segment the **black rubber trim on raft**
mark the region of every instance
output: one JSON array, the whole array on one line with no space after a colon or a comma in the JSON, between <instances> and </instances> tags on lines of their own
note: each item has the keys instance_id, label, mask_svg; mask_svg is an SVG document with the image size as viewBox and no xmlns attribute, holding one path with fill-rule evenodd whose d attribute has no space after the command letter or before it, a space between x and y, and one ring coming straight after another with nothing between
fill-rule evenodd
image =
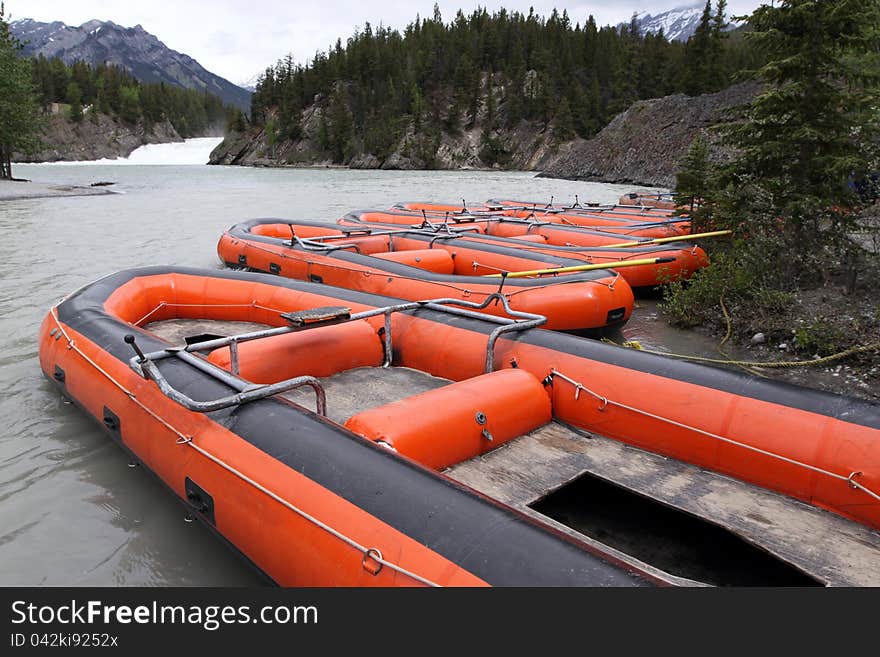
<instances>
[{"instance_id":1,"label":"black rubber trim on raft","mask_svg":"<svg viewBox=\"0 0 880 657\"><path fill-rule=\"evenodd\" d=\"M401 263L343 250L337 250L319 255L381 270L398 276L413 277L433 282L489 285L493 280L484 277L437 273ZM469 241L462 247L472 250L512 256L545 263L550 267L584 265L583 260L564 258L536 252L517 250L510 246ZM254 234L250 231L255 225L276 224L287 224L291 222L277 218L262 218L249 220L235 225L228 229L227 235L242 242L255 242L279 246L301 253L315 253L296 246L290 247L290 240ZM506 279L504 287L528 288L533 287L546 287L548 283L559 284L596 281L614 276L614 272L607 270L593 270L565 275L564 279L542 279L518 278ZM295 221L296 224L334 229L345 232L346 227L317 222ZM400 236L428 243L436 237L414 232Z\"/></svg>"},{"instance_id":2,"label":"black rubber trim on raft","mask_svg":"<svg viewBox=\"0 0 880 657\"><path fill-rule=\"evenodd\" d=\"M120 420L117 414L106 406L103 406L103 413L102 422L106 428L117 441L122 441L121 435L122 429Z\"/></svg>"},{"instance_id":3,"label":"black rubber trim on raft","mask_svg":"<svg viewBox=\"0 0 880 657\"><path fill-rule=\"evenodd\" d=\"M615 586L643 585L647 582L639 575L609 561L569 537L421 467L396 456L324 418L281 399L267 399L211 414L211 418L269 455L491 584L514 586L546 585ZM249 280L336 297L353 302L384 306L396 300L275 277L270 275L169 268L147 268L111 275L73 295L58 307L59 319L124 363L133 354L122 338L132 327L103 313L103 301L119 286L136 277L173 273L215 278ZM159 366L171 384L195 399L210 399L230 392L224 385L177 359L168 359ZM165 348L168 344L144 332L137 338L142 349L149 351Z\"/></svg>"},{"instance_id":4,"label":"black rubber trim on raft","mask_svg":"<svg viewBox=\"0 0 880 657\"><path fill-rule=\"evenodd\" d=\"M185 492L187 505L206 522L213 526L216 526L215 516L214 501L213 497L190 478L188 475L185 479Z\"/></svg>"}]
</instances>

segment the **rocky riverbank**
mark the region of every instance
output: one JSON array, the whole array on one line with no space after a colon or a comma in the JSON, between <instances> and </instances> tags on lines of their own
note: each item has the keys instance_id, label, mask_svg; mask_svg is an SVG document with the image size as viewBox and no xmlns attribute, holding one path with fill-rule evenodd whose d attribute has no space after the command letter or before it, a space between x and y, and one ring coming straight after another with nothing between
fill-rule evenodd
<instances>
[{"instance_id":1,"label":"rocky riverbank","mask_svg":"<svg viewBox=\"0 0 880 657\"><path fill-rule=\"evenodd\" d=\"M142 121L132 126L106 114L89 112L78 122L73 122L60 112L47 117L41 138L43 145L35 152L28 155L19 154L12 159L17 162L44 162L89 160L125 158L142 145L149 144L179 142L184 141L168 121L146 127Z\"/></svg>"},{"instance_id":2,"label":"rocky riverbank","mask_svg":"<svg viewBox=\"0 0 880 657\"><path fill-rule=\"evenodd\" d=\"M737 107L750 102L759 89L752 83L736 85L717 93L691 97L680 94L635 103L629 109L615 117L597 136L589 140L578 139L563 146L557 156L545 164L540 175L546 177L615 183L631 183L669 188L674 187L679 164L687 153L694 138L702 132L710 143L710 159L715 163L724 161L730 154L707 129L713 125L735 118Z\"/></svg>"},{"instance_id":3,"label":"rocky riverbank","mask_svg":"<svg viewBox=\"0 0 880 657\"><path fill-rule=\"evenodd\" d=\"M712 125L735 116L735 108L750 101L758 90L754 84L740 84L718 93L692 97L678 95L638 102L616 117L594 139L559 139L554 123L520 121L517 125L486 130L485 107L472 126L455 132L437 131L430 137L409 125L385 155L359 154L350 158L344 166L362 169L499 169L541 171L541 176L570 179L667 187L674 186L678 164L687 152L694 137ZM211 155L210 164L257 166L332 166L332 156L321 144L321 127L325 101L320 98L303 112L300 137L292 140L279 139L272 117L261 127L230 134ZM708 134L712 160L719 163L730 153Z\"/></svg>"}]
</instances>

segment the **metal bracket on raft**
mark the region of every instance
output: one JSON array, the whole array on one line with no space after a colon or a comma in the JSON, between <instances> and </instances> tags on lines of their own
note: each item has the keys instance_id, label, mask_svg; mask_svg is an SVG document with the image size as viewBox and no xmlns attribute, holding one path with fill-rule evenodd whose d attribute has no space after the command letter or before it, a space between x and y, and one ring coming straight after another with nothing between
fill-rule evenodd
<instances>
[{"instance_id":1,"label":"metal bracket on raft","mask_svg":"<svg viewBox=\"0 0 880 657\"><path fill-rule=\"evenodd\" d=\"M486 349L485 372L494 371L494 347L499 337L506 333L525 330L543 325L547 320L545 316L511 310L507 298L497 292L489 295L480 303L448 298L403 303L352 314L348 307L326 307L280 314L288 321L288 325L173 347L146 354L139 347L133 334L126 335L124 339L136 353L129 361L130 367L144 378L154 381L162 393L191 411L206 413L262 399L305 386L311 387L316 393L316 413L326 416L326 394L319 380L311 376L301 376L270 384L256 385L238 377L238 345L243 342L384 315L384 367L390 366L393 358L393 344L391 314L426 309L499 324L489 335ZM169 358L177 358L235 390L235 394L208 401L196 401L175 388L160 371L157 362ZM229 346L231 371L227 371L194 352L206 352ZM493 301L501 304L510 318L500 317L474 312L490 305Z\"/></svg>"},{"instance_id":2,"label":"metal bracket on raft","mask_svg":"<svg viewBox=\"0 0 880 657\"><path fill-rule=\"evenodd\" d=\"M480 303L450 298L411 302L363 312L352 316L352 319L361 318L382 314L386 315L385 328L386 358L385 366L390 365L392 350L392 341L390 316L392 313L422 308L501 324L490 333L487 343L486 352L485 373L494 371L494 348L498 338L505 333L535 328L546 323L547 318L542 315L517 311L510 308L507 298L498 291L489 295ZM499 317L476 312L489 306L492 302L500 303L505 311L511 318ZM453 306L463 306L457 309Z\"/></svg>"},{"instance_id":3,"label":"metal bracket on raft","mask_svg":"<svg viewBox=\"0 0 880 657\"><path fill-rule=\"evenodd\" d=\"M291 241L287 244L291 247L297 246L306 251L313 251L330 252L338 250L345 250L352 249L357 253L362 253L358 244L328 244L323 242L318 239L304 238L299 237L296 233L293 224L290 224L291 236ZM349 237L346 235L342 235L337 237Z\"/></svg>"}]
</instances>

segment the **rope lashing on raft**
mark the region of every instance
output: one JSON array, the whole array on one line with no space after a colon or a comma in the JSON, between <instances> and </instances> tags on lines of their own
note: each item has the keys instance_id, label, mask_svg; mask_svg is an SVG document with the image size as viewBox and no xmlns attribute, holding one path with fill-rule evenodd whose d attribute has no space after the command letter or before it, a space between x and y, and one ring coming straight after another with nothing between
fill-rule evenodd
<instances>
[{"instance_id":1,"label":"rope lashing on raft","mask_svg":"<svg viewBox=\"0 0 880 657\"><path fill-rule=\"evenodd\" d=\"M845 482L852 488L861 490L880 502L880 495L855 480L863 472L856 470L851 472L847 475L843 475L775 453L671 419L613 400L594 391L575 380L563 374L555 369L551 369L547 378L552 382L554 378L560 378L575 387L575 400L579 399L582 391L602 402L599 411L604 411L609 405L618 407L692 432L772 458Z\"/></svg>"},{"instance_id":2,"label":"rope lashing on raft","mask_svg":"<svg viewBox=\"0 0 880 657\"><path fill-rule=\"evenodd\" d=\"M67 348L75 352L125 394L138 406L170 431L178 436L176 444L188 446L232 474L316 526L352 547L362 555L361 565L364 570L375 576L385 567L429 587L443 587L432 581L384 558L378 548L365 546L338 530L306 512L254 480L213 454L193 442L193 437L180 431L137 399L136 395L128 389L78 347L75 342L66 332L57 315L57 307L53 307L50 313L60 332L67 342ZM375 562L379 567L368 567L369 562Z\"/></svg>"},{"instance_id":3,"label":"rope lashing on raft","mask_svg":"<svg viewBox=\"0 0 880 657\"><path fill-rule=\"evenodd\" d=\"M283 310L260 305L255 300L248 304L192 304L170 303L162 300L157 306L132 324L136 326L142 326L145 321L161 310L167 308L184 308L188 307L203 308L253 308L270 312L276 314L281 314Z\"/></svg>"}]
</instances>

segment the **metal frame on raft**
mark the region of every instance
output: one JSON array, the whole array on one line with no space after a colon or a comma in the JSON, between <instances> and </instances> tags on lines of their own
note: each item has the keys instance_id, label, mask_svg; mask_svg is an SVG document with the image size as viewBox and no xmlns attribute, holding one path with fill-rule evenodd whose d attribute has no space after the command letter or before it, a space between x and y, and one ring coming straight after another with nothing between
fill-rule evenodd
<instances>
[{"instance_id":1,"label":"metal frame on raft","mask_svg":"<svg viewBox=\"0 0 880 657\"><path fill-rule=\"evenodd\" d=\"M145 379L154 381L162 393L177 403L192 411L206 413L254 401L306 386L311 387L316 394L316 413L326 416L326 395L320 380L311 376L299 376L276 383L259 385L250 383L239 377L238 344L245 342L384 315L384 368L392 365L393 345L391 315L398 312L425 309L500 324L489 334L486 351L485 373L494 371L494 348L498 338L508 332L528 330L546 324L546 316L512 310L506 298L499 292L495 292L480 303L448 298L402 303L352 314L347 307L326 307L280 314L288 322L288 326L260 330L161 350L145 354L139 347L133 334L125 335L125 341L136 353L129 361L130 367ZM172 386L160 371L157 362L169 358L180 359L237 391L233 394L209 401L196 401ZM193 353L204 352L228 346L230 350L230 372ZM487 307L493 301L500 302L510 319L474 312Z\"/></svg>"},{"instance_id":2,"label":"metal frame on raft","mask_svg":"<svg viewBox=\"0 0 880 657\"><path fill-rule=\"evenodd\" d=\"M476 227L462 227L453 232L447 223L435 224L425 218L422 223L411 227L403 227L399 229L387 229L377 230L370 228L355 228L350 230L346 226L342 235L326 235L309 238L303 238L297 235L294 230L295 224L288 224L291 229L292 235L289 246L297 246L307 251L332 252L330 251L353 249L358 253L362 253L359 245L354 243L338 244L327 244L328 240L341 240L362 237L372 237L391 236L415 233L435 235L434 239L453 238L461 237L463 233L471 231L479 232Z\"/></svg>"},{"instance_id":3,"label":"metal frame on raft","mask_svg":"<svg viewBox=\"0 0 880 657\"><path fill-rule=\"evenodd\" d=\"M541 221L535 213L540 212L547 214L564 214L564 210L547 211L531 207L508 207L507 210L527 210L531 213L525 218L507 216L493 211L483 212L455 212L445 211L443 222L433 223L426 215L426 211L420 211L425 215L421 224L410 224L408 231L430 231L449 230L448 226L454 226L457 231L464 232L471 230L478 230L465 226L470 223L486 223L494 221L517 224L527 224L531 227L552 226L562 225L590 230L601 230L610 226L606 224L594 224L590 225L567 222L560 223L549 221ZM690 218L685 217L680 219L659 219L655 221L648 221L628 222L625 227L635 229L656 227L678 223L691 222ZM688 235L681 235L681 239L686 239ZM389 234L377 232L373 235ZM344 236L329 236L329 238ZM653 238L644 238L648 240Z\"/></svg>"},{"instance_id":4,"label":"metal frame on raft","mask_svg":"<svg viewBox=\"0 0 880 657\"><path fill-rule=\"evenodd\" d=\"M490 234L480 232L479 227L468 225L487 223L493 221L527 226L526 234L530 234L532 229L546 226L555 227L561 225L550 221L541 221L533 212L527 219L489 214L484 215L462 214L446 212L442 222L432 222L422 210L423 218L422 223L405 224L399 229L380 229L343 227L343 234L303 238L295 234L294 224L288 224L292 233L289 247L297 246L306 251L314 251L327 252L351 249L358 253L362 253L359 245L353 243L343 244L327 244L331 240L342 240L360 237L392 236L410 233L433 235L429 248L433 248L434 241L438 239L453 239L472 232L479 237L492 238ZM646 237L620 244L588 246L584 245L580 248L604 248L633 246L691 241L698 237L704 238L730 234L731 231L714 231L697 235L680 235L663 238ZM675 222L669 221L631 223L633 229L654 227ZM568 222L563 225L590 230L608 228L604 225L581 225ZM574 243L565 246L579 246Z\"/></svg>"}]
</instances>

